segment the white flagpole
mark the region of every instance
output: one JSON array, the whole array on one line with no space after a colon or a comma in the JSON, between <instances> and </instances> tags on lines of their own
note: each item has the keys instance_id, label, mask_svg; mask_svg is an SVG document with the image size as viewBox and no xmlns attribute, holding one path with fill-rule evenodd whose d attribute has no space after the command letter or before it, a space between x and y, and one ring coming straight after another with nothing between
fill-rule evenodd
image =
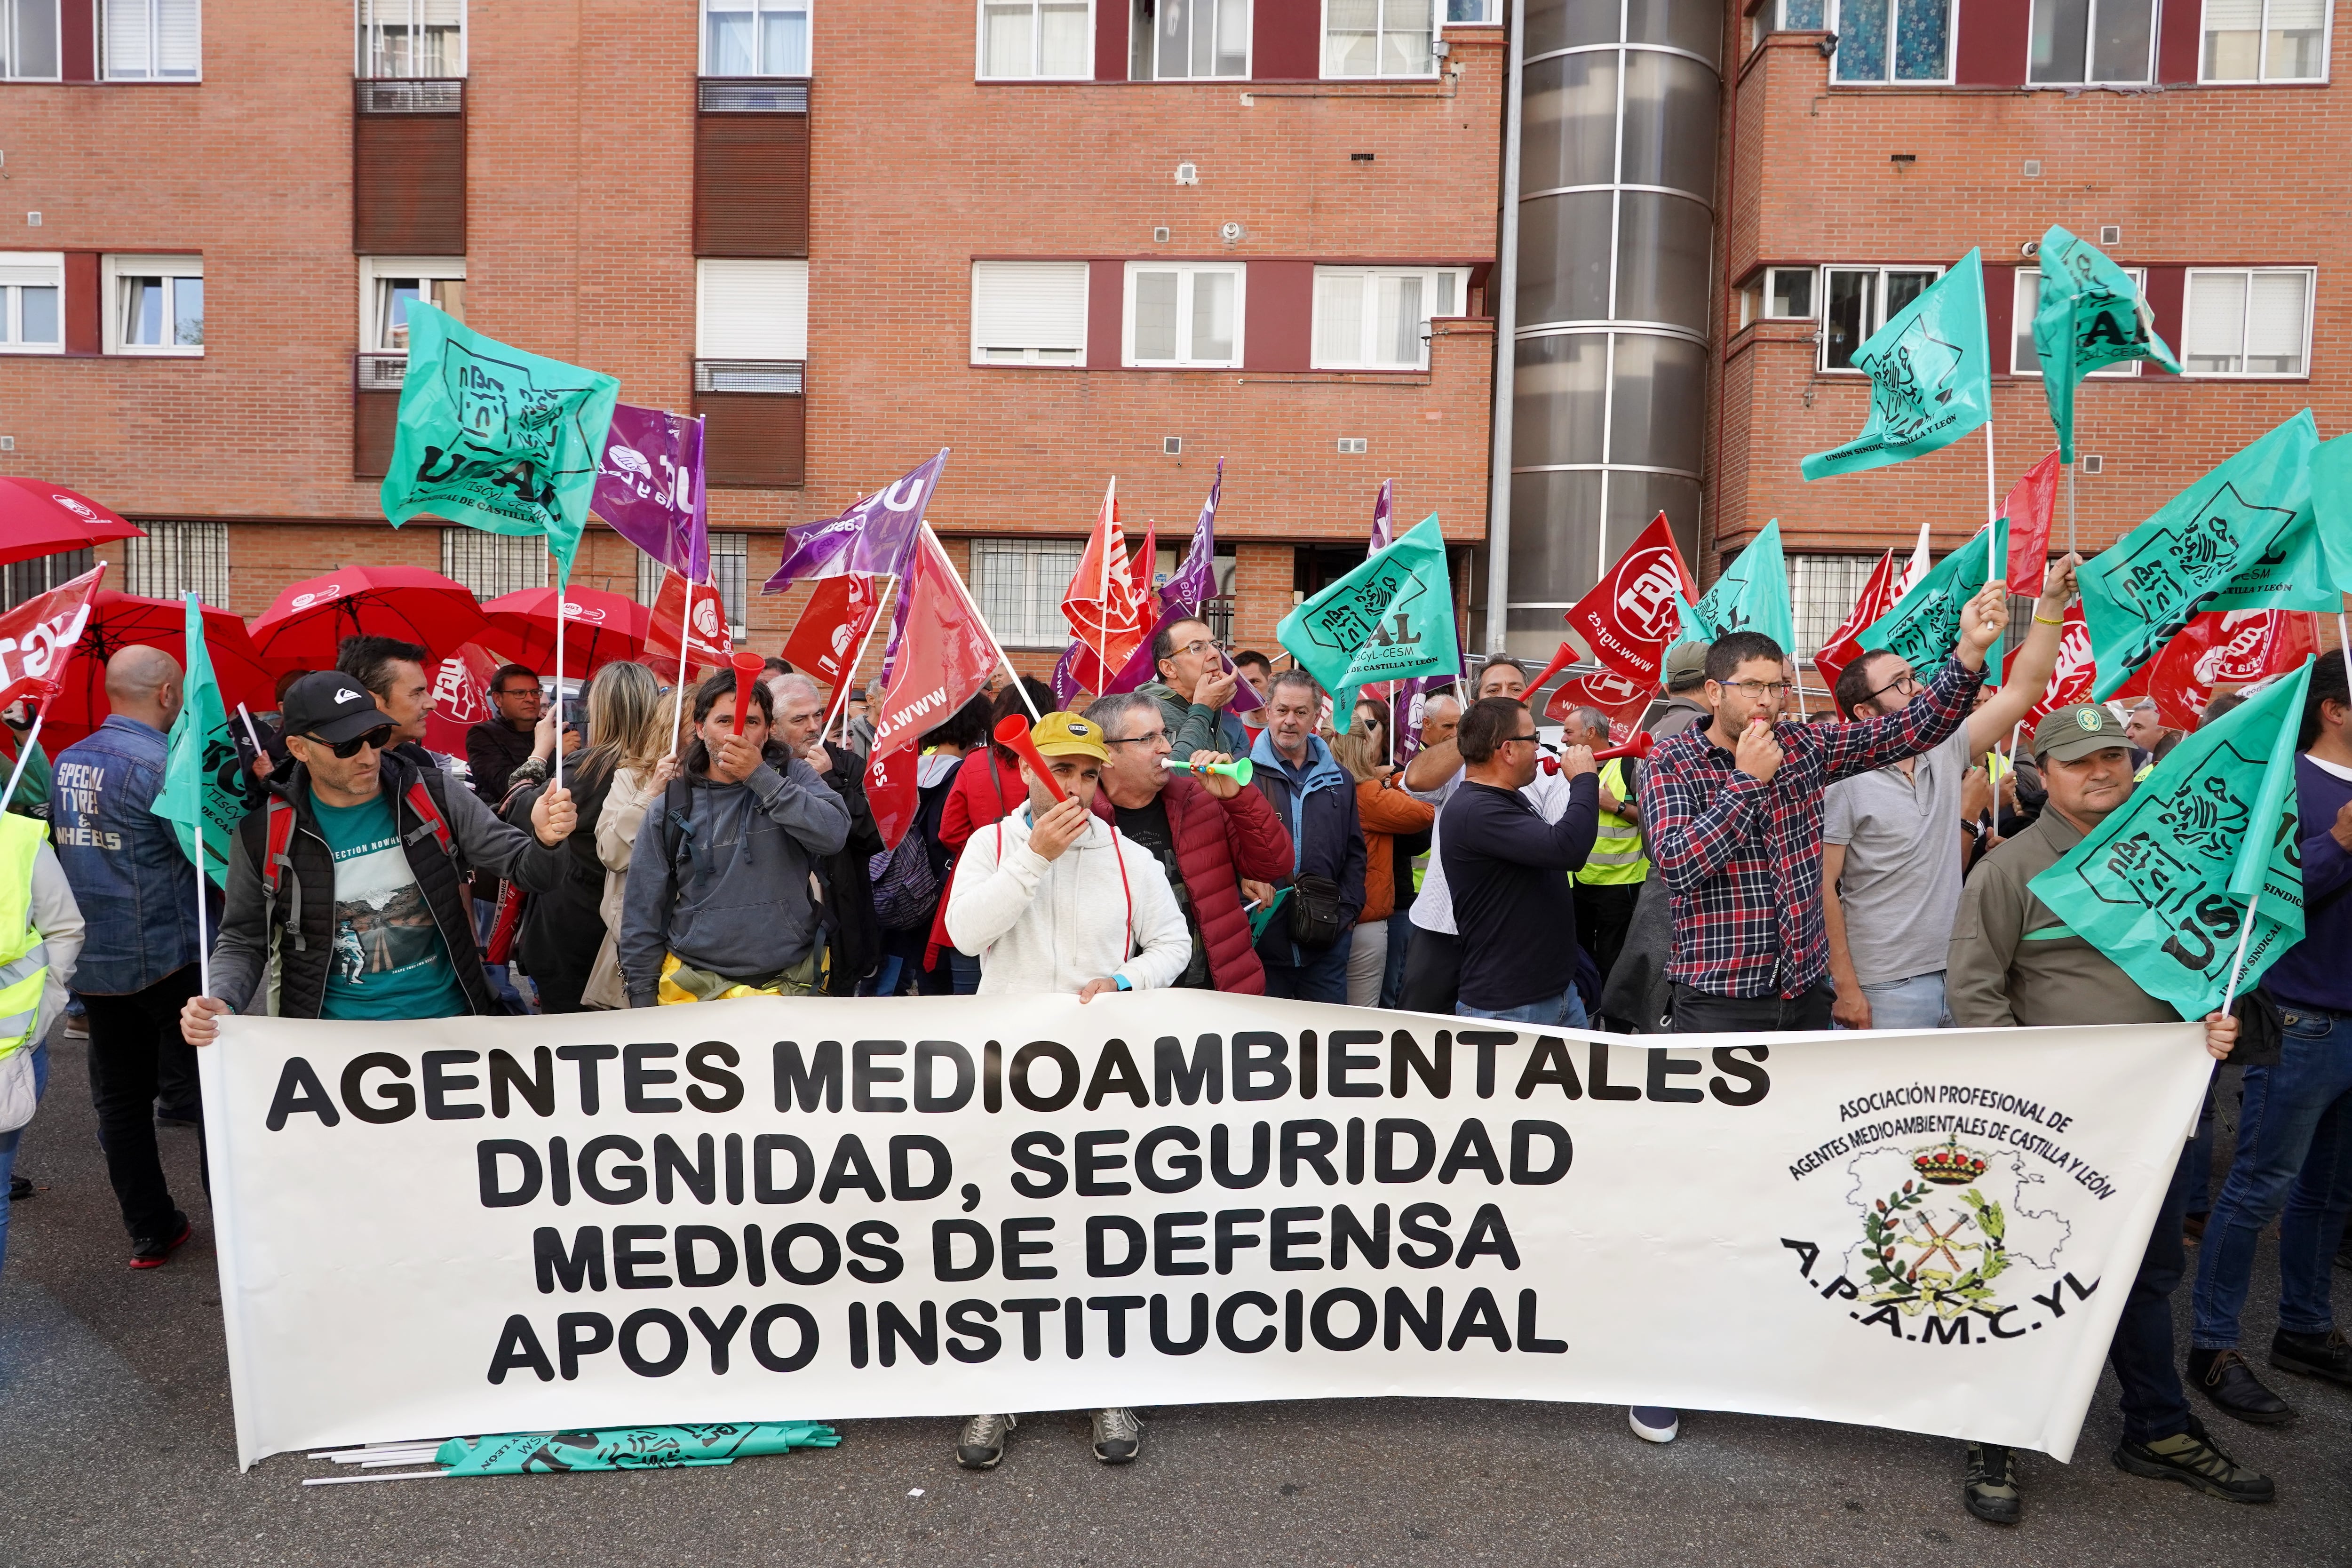
<instances>
[{"instance_id":1,"label":"white flagpole","mask_svg":"<svg viewBox=\"0 0 2352 1568\"><path fill-rule=\"evenodd\" d=\"M247 729L249 741L252 744L257 756L265 753L257 734L257 731L244 703L238 702L237 711Z\"/></svg>"},{"instance_id":2,"label":"white flagpole","mask_svg":"<svg viewBox=\"0 0 2352 1568\"><path fill-rule=\"evenodd\" d=\"M551 782L554 788L562 788L563 722L563 668L564 588L560 581L555 604L555 710L556 722L553 754L551 760Z\"/></svg>"},{"instance_id":3,"label":"white flagpole","mask_svg":"<svg viewBox=\"0 0 2352 1568\"><path fill-rule=\"evenodd\" d=\"M208 876L205 864L206 851L203 837L203 823L201 819L194 825L196 838L195 870L195 899L198 938L198 959L200 973L199 994L210 996L209 942L206 930L206 896Z\"/></svg>"},{"instance_id":4,"label":"white flagpole","mask_svg":"<svg viewBox=\"0 0 2352 1568\"><path fill-rule=\"evenodd\" d=\"M30 752L37 743L46 716L47 701L36 714L34 722L24 738L18 743L18 751L15 764L9 774L5 790L0 790L0 812L5 812L13 796L29 757Z\"/></svg>"},{"instance_id":5,"label":"white flagpole","mask_svg":"<svg viewBox=\"0 0 2352 1568\"><path fill-rule=\"evenodd\" d=\"M1034 721L1043 718L1022 684L1020 676L963 583L960 574L954 572L950 562L950 577L961 597L987 638L1012 680L1012 685ZM941 548L933 531L926 521L922 527L923 535L936 548Z\"/></svg>"},{"instance_id":6,"label":"white flagpole","mask_svg":"<svg viewBox=\"0 0 2352 1568\"><path fill-rule=\"evenodd\" d=\"M844 672L841 682L834 697L834 705L826 719L825 727L828 731L836 716L842 717L845 745L846 734L845 705L849 689L883 618L878 600L876 611L851 666ZM905 593L907 580L892 578L893 592Z\"/></svg>"},{"instance_id":7,"label":"white flagpole","mask_svg":"<svg viewBox=\"0 0 2352 1568\"><path fill-rule=\"evenodd\" d=\"M686 597L680 629L679 669L675 694L672 753L677 754L682 737L683 714L688 700L686 689L688 665L688 648L693 634L692 611L695 586L689 574L685 576Z\"/></svg>"},{"instance_id":8,"label":"white flagpole","mask_svg":"<svg viewBox=\"0 0 2352 1568\"><path fill-rule=\"evenodd\" d=\"M2227 985L2219 1010L2226 1014L2234 1001L2250 942L2252 927L2260 895L2258 890L2255 896L2250 899L2242 925Z\"/></svg>"}]
</instances>

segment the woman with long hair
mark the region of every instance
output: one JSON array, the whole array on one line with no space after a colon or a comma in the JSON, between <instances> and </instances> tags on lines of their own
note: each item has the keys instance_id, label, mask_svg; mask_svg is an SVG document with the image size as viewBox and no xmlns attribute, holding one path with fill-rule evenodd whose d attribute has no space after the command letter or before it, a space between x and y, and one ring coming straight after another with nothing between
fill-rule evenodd
<instances>
[{"instance_id":1,"label":"woman with long hair","mask_svg":"<svg viewBox=\"0 0 2352 1568\"><path fill-rule=\"evenodd\" d=\"M1410 875L1409 867L1401 867L1393 851L1396 837L1426 831L1433 821L1435 806L1415 798L1402 787L1402 773L1389 762L1388 709L1376 700L1358 700L1348 731L1329 741L1332 754L1356 783L1359 820L1367 848L1364 905L1352 935L1347 968L1349 1005L1365 1007L1379 1005L1386 963L1390 918L1396 909L1397 878Z\"/></svg>"},{"instance_id":2,"label":"woman with long hair","mask_svg":"<svg viewBox=\"0 0 2352 1568\"><path fill-rule=\"evenodd\" d=\"M602 936L583 1001L591 1007L622 1009L628 1005L617 962L615 940L629 861L646 805L677 773L679 763L672 749L676 735L678 692L664 690L657 678L642 665L608 665L599 677L622 668L640 670L643 676L614 675L603 714L595 709L600 688L591 688L591 721L599 753L610 747L610 760L593 758L611 773L603 804L593 821L593 844L602 872L598 928Z\"/></svg>"}]
</instances>

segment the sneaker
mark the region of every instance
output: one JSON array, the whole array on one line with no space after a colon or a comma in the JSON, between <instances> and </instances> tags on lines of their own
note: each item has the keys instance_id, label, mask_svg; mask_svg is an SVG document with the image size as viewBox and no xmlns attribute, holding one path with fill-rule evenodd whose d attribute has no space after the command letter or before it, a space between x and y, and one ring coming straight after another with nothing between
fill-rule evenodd
<instances>
[{"instance_id":1,"label":"sneaker","mask_svg":"<svg viewBox=\"0 0 2352 1568\"><path fill-rule=\"evenodd\" d=\"M2176 1480L2213 1496L2240 1503L2266 1504L2274 1501L2275 1489L2272 1479L2242 1466L2214 1445L2200 1423L2191 1415L2188 1431L2144 1446L2126 1439L2113 1452L2114 1463L2126 1472L2150 1479Z\"/></svg>"},{"instance_id":2,"label":"sneaker","mask_svg":"<svg viewBox=\"0 0 2352 1568\"><path fill-rule=\"evenodd\" d=\"M150 1269L163 1267L173 1253L191 1238L192 1226L184 1212L175 1211L169 1237L152 1237L134 1240L130 1267L135 1269Z\"/></svg>"},{"instance_id":3,"label":"sneaker","mask_svg":"<svg viewBox=\"0 0 2352 1568\"><path fill-rule=\"evenodd\" d=\"M12 1203L23 1202L34 1196L36 1189L30 1177L21 1174L12 1174L10 1186L9 1198Z\"/></svg>"},{"instance_id":4,"label":"sneaker","mask_svg":"<svg viewBox=\"0 0 2352 1568\"><path fill-rule=\"evenodd\" d=\"M1659 1444L1672 1443L1678 1436L1678 1416L1676 1412L1669 1408L1635 1406L1629 1409L1629 1426L1633 1434L1645 1441Z\"/></svg>"},{"instance_id":5,"label":"sneaker","mask_svg":"<svg viewBox=\"0 0 2352 1568\"><path fill-rule=\"evenodd\" d=\"M87 1016L79 1014L68 1014L63 1030L63 1038L86 1041L89 1038Z\"/></svg>"},{"instance_id":6,"label":"sneaker","mask_svg":"<svg viewBox=\"0 0 2352 1568\"><path fill-rule=\"evenodd\" d=\"M1128 1407L1108 1407L1092 1412L1091 1434L1094 1456L1105 1464L1122 1464L1132 1461L1140 1451L1140 1422L1134 1411Z\"/></svg>"},{"instance_id":7,"label":"sneaker","mask_svg":"<svg viewBox=\"0 0 2352 1568\"><path fill-rule=\"evenodd\" d=\"M2252 1425L2280 1426L2296 1419L2294 1409L2261 1382L2237 1350L2198 1348L2190 1350L2187 1365L2189 1383L2221 1411Z\"/></svg>"},{"instance_id":8,"label":"sneaker","mask_svg":"<svg viewBox=\"0 0 2352 1568\"><path fill-rule=\"evenodd\" d=\"M961 1431L956 1451L958 1463L965 1468L982 1470L994 1468L1003 1457L1006 1436L1017 1424L1017 1416L1005 1415L976 1415L967 1419Z\"/></svg>"},{"instance_id":9,"label":"sneaker","mask_svg":"<svg viewBox=\"0 0 2352 1568\"><path fill-rule=\"evenodd\" d=\"M2282 1370L2352 1385L2352 1345L2342 1329L2318 1335L2299 1334L2282 1330L2275 1331L2269 1356L2270 1364Z\"/></svg>"},{"instance_id":10,"label":"sneaker","mask_svg":"<svg viewBox=\"0 0 2352 1568\"><path fill-rule=\"evenodd\" d=\"M2011 1449L2002 1446L1973 1443L1968 1445L1963 1488L1964 1506L1972 1516L1988 1522L2001 1525L2014 1525L2022 1520L2022 1499L2017 1484Z\"/></svg>"}]
</instances>

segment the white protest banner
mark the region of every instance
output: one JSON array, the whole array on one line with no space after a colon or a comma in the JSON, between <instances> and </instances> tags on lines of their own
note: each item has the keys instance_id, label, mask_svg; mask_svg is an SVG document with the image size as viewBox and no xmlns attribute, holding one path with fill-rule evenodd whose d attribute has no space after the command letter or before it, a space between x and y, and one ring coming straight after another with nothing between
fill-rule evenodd
<instances>
[{"instance_id":1,"label":"white protest banner","mask_svg":"<svg viewBox=\"0 0 2352 1568\"><path fill-rule=\"evenodd\" d=\"M1633 1403L1820 1417L2070 1453L2131 1279L2210 1073L2197 1025L1758 1037L1542 1036L1475 1021L1190 992L1100 996L746 1000L625 1013L380 1025L228 1017L201 1058L240 1459L305 1447L537 1429L1393 1394Z\"/></svg>"}]
</instances>

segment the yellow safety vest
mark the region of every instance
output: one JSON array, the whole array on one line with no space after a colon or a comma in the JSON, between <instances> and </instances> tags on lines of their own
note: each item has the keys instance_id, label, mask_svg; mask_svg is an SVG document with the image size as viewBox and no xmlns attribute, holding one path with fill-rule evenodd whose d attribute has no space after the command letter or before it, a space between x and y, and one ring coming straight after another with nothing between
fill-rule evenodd
<instances>
[{"instance_id":1,"label":"yellow safety vest","mask_svg":"<svg viewBox=\"0 0 2352 1568\"><path fill-rule=\"evenodd\" d=\"M1588 885L1623 885L1643 883L1650 869L1638 826L1629 819L1605 811L1600 813L1598 833L1585 867L1575 873L1575 881ZM1616 757L1604 763L1599 775L1604 792L1622 801L1629 798L1624 759Z\"/></svg>"},{"instance_id":2,"label":"yellow safety vest","mask_svg":"<svg viewBox=\"0 0 2352 1568\"><path fill-rule=\"evenodd\" d=\"M47 823L8 813L0 816L0 1058L5 1058L26 1044L37 1020L47 969L45 942L30 919L31 884L38 850L47 838Z\"/></svg>"}]
</instances>

